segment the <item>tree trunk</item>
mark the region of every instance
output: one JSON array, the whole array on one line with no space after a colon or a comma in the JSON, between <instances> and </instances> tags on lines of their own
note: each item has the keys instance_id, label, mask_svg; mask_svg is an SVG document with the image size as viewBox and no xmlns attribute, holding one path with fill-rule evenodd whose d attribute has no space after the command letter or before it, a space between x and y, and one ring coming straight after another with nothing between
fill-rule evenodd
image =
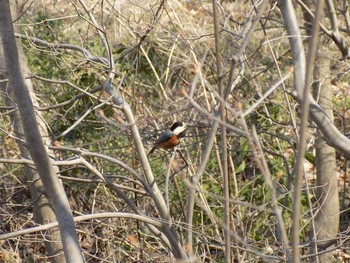
<instances>
[{"instance_id":1,"label":"tree trunk","mask_svg":"<svg viewBox=\"0 0 350 263\"><path fill-rule=\"evenodd\" d=\"M42 194L43 192L43 185L37 172L26 166L24 168L28 182L30 185L29 190L34 204L33 207L34 220L39 224L43 224L57 221L55 214L46 196ZM60 263L66 262L65 259L59 231L55 228L45 234L45 245L47 253L50 258L51 262ZM25 141L23 128L18 111L13 111L10 115L16 137L20 139L17 142L22 157L26 159L32 159L23 141ZM20 61L24 75L26 76L30 75L30 73L20 40L17 39L17 45ZM49 143L49 139L48 132L40 112L37 112L36 115L42 137L46 147ZM0 83L0 89L8 96L5 102L7 106L15 106L12 99L13 95L13 89L6 83ZM3 49L0 45L0 79L6 79L5 70ZM36 97L33 91L32 83L30 79L26 79L26 84L30 92L31 97L35 106L38 106ZM11 7L13 15L15 8L13 3Z\"/></svg>"},{"instance_id":2,"label":"tree trunk","mask_svg":"<svg viewBox=\"0 0 350 263\"><path fill-rule=\"evenodd\" d=\"M314 221L315 233L313 233L313 238L318 241L336 239L339 227L339 218L340 212L338 190L338 186L336 174L336 168L335 149L327 144L323 138L322 134L318 129L317 134L317 138L315 142L316 146L316 170L317 174L316 185L317 188L316 195L318 207ZM324 55L328 53L321 49L318 56L318 64L315 70L315 79L320 80L314 83L314 93L318 95L319 104L331 120L334 120L332 104L332 93L330 79L330 59ZM319 256L319 262L331 262L335 260L331 252L323 254ZM322 242L317 244L321 247L326 244Z\"/></svg>"},{"instance_id":3,"label":"tree trunk","mask_svg":"<svg viewBox=\"0 0 350 263\"><path fill-rule=\"evenodd\" d=\"M33 207L34 221L39 224L44 224L58 221L48 199L43 193L43 185L37 172L25 165L24 169L27 180L30 185L29 189L33 203L34 203ZM47 253L50 258L51 262L58 263L62 263L66 262L65 259L59 231L55 228L46 233L42 233L45 237L45 246ZM17 143L22 157L26 159L32 159L27 148L23 142L25 141L23 128L18 111L13 111L10 115L16 137L18 138ZM40 112L36 112L37 120L43 140L47 147L49 144L49 135ZM20 40L17 39L17 45L20 61L24 75L26 76L30 75L30 73ZM9 95L5 100L6 106L15 106L12 99L13 97L13 89L6 83L0 83L0 90ZM6 79L5 70L3 49L0 44L0 79ZM29 90L34 106L38 106L36 96L34 92L31 80L27 78L26 83ZM12 3L12 13L15 14L15 8ZM54 168L58 171L57 167Z\"/></svg>"},{"instance_id":4,"label":"tree trunk","mask_svg":"<svg viewBox=\"0 0 350 263\"><path fill-rule=\"evenodd\" d=\"M336 162L335 149L327 144L323 137L322 132L318 128L316 135L317 137L315 141L316 155L316 192L317 208L315 215L313 229L311 232L311 239L317 242L314 253L316 253L327 248L327 241L336 239L339 227L339 219L340 211L338 191L338 186L336 174ZM331 86L331 82L329 76L331 75L330 68L329 50L326 47L323 38L321 38L315 64L313 90L314 97L331 121L334 121L332 98L333 96ZM315 257L314 262L333 262L334 258L331 252L318 255L318 261ZM304 11L307 31L310 32L310 26L313 21L312 17ZM312 11L314 6L312 1L306 1L306 3Z\"/></svg>"},{"instance_id":5,"label":"tree trunk","mask_svg":"<svg viewBox=\"0 0 350 263\"><path fill-rule=\"evenodd\" d=\"M28 180L35 182L30 189L35 204L34 206L35 220L40 223L46 223L58 220L59 224L60 233L56 230L49 232L51 237L55 242L50 242L50 238L45 237L47 250L48 254L55 257L50 259L53 262L65 262L64 256L68 262L83 262L81 252L75 230L73 220L68 201L61 184L56 176L57 171L53 168L46 151L45 143L47 144L48 137L45 125L34 111L34 106L36 102L31 83L30 81L24 79L24 74L29 72L25 59L21 45L18 41L15 42L11 19L9 2L5 1L0 1L0 27L2 48L1 57L1 65L4 78L8 77L10 83L6 88L7 93L16 103L17 108L19 112L12 115L17 135L25 141L25 145L20 143L21 154L26 158L32 157L38 173L28 170ZM56 217L50 204L52 204L56 212L57 218ZM46 197L46 194L50 199L50 203ZM62 246L64 250L64 255L62 252Z\"/></svg>"}]
</instances>

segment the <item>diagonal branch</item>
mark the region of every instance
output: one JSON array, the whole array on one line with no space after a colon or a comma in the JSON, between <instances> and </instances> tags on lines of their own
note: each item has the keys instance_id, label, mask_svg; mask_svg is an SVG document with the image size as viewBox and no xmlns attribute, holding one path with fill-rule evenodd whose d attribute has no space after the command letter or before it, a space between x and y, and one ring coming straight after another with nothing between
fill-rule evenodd
<instances>
[{"instance_id":1,"label":"diagonal branch","mask_svg":"<svg viewBox=\"0 0 350 263\"><path fill-rule=\"evenodd\" d=\"M13 89L14 99L16 103L20 114L27 146L43 184L47 195L55 211L59 225L60 232L65 255L67 262L83 262L83 260L70 206L62 185L57 177L46 150L42 139L36 119L33 105L20 65L18 52L15 40L14 32L9 1L0 1L0 32L2 44L4 51L4 56L6 72L8 76L9 82Z\"/></svg>"}]
</instances>

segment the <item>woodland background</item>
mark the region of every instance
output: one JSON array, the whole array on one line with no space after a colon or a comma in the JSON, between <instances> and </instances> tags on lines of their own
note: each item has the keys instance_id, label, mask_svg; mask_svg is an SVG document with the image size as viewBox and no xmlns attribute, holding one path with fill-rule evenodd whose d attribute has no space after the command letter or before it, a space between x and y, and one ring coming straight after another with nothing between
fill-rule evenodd
<instances>
[{"instance_id":1,"label":"woodland background","mask_svg":"<svg viewBox=\"0 0 350 263\"><path fill-rule=\"evenodd\" d=\"M2 45L0 56L0 201L1 239L0 261L9 262L349 262L349 212L350 196L347 158L350 154L349 127L350 100L349 77L349 49L350 21L348 1L306 1L212 1L142 0L46 1L11 1L14 34L10 31L7 1L0 1L0 26ZM160 133L174 122L182 120L188 124L188 131L176 153L159 150L147 157L147 153ZM20 57L17 61L16 54L14 35Z\"/></svg>"}]
</instances>

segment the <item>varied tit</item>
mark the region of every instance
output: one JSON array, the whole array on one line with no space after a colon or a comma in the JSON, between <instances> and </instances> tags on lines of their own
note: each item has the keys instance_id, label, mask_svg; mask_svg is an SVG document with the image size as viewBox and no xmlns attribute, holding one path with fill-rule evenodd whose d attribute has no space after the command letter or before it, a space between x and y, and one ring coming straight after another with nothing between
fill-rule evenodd
<instances>
[{"instance_id":1,"label":"varied tit","mask_svg":"<svg viewBox=\"0 0 350 263\"><path fill-rule=\"evenodd\" d=\"M154 150L158 148L162 148L167 150L173 148L180 143L180 138L182 138L185 136L186 124L183 122L174 122L171 127L163 132L156 141L153 147L148 154L148 155L154 152Z\"/></svg>"}]
</instances>

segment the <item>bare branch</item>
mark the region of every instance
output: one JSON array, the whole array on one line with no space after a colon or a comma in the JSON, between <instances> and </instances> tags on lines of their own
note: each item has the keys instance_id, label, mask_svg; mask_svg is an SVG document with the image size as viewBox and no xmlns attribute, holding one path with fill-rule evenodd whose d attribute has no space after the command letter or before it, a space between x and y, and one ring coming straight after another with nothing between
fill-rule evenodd
<instances>
[{"instance_id":1,"label":"bare branch","mask_svg":"<svg viewBox=\"0 0 350 263\"><path fill-rule=\"evenodd\" d=\"M55 172L51 164L43 142L41 136L35 116L34 107L19 64L18 50L17 50L12 22L10 6L8 1L0 1L0 29L1 39L4 51L4 57L6 69L9 81L12 86L14 93L14 100L16 101L21 117L27 145L30 153L56 214L60 229L61 237L67 262L83 262L81 251L74 224L72 214L67 197L59 180L55 175Z\"/></svg>"}]
</instances>

